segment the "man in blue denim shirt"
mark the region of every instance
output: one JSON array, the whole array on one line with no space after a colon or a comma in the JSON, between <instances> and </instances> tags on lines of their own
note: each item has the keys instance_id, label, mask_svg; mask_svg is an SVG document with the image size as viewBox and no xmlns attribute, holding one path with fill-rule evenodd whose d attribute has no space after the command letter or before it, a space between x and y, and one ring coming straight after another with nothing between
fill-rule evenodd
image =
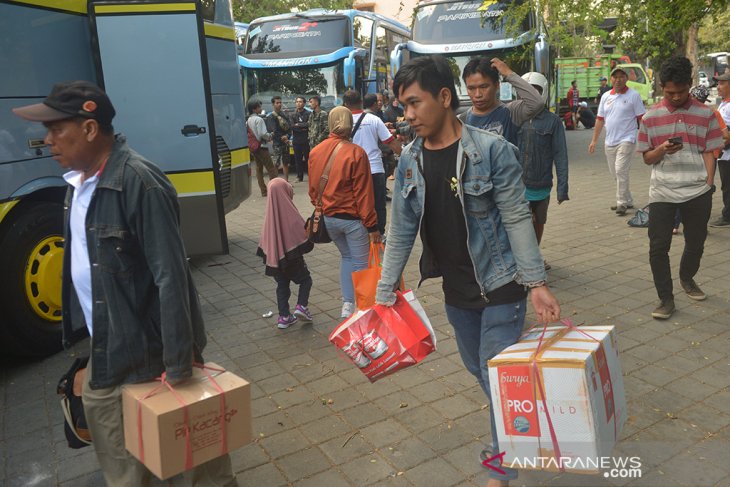
<instances>
[{"instance_id":1,"label":"man in blue denim shirt","mask_svg":"<svg viewBox=\"0 0 730 487\"><path fill-rule=\"evenodd\" d=\"M538 244L540 245L546 222L551 190L553 185L553 165L557 176L557 200L559 204L569 199L568 194L568 154L564 127L558 116L545 108L544 104L547 99L548 82L543 74L536 72L529 72L521 77L530 84L541 94L543 102L543 110L521 126L518 135L518 144L523 172L523 178L526 188L525 196L529 203ZM550 269L550 265L545 262L546 271Z\"/></svg>"},{"instance_id":2,"label":"man in blue denim shirt","mask_svg":"<svg viewBox=\"0 0 730 487\"><path fill-rule=\"evenodd\" d=\"M84 80L56 84L43 103L13 109L15 113L25 119L44 123L48 131L44 141L61 167L70 169L63 177L69 184L66 198L65 247L62 281L63 334L65 347L91 334L90 355L82 396L85 414L98 460L107 485L118 487L136 487L149 484L150 472L125 449L121 389L124 384L151 381L165 372L169 383L179 383L191 377L193 360L201 361L206 339L197 293L190 274L179 229L179 209L175 189L161 170L130 149L122 135L115 136L112 121L116 111L107 95L97 86ZM170 479L177 485L214 486L236 486L227 454Z\"/></svg>"},{"instance_id":3,"label":"man in blue denim shirt","mask_svg":"<svg viewBox=\"0 0 730 487\"><path fill-rule=\"evenodd\" d=\"M524 324L527 288L538 320L545 322L557 321L560 316L559 304L546 285L546 274L533 229L529 209L525 200L521 169L516 156L516 148L501 137L461 123L454 112L458 105L452 72L447 62L441 56L418 57L401 68L394 81L394 90L405 109L405 116L418 137L403 151L397 168L393 194L391 223L376 300L379 304L392 305L395 300L394 291L419 231L423 245L423 254L420 260L421 279L442 276L447 317L454 328L458 347L466 368L475 376L487 396L491 397L487 361L518 340ZM489 487L504 486L517 475L517 471L501 467L505 475L491 469ZM496 438L494 416L490 407L493 440L490 453L482 452L484 459L500 453Z\"/></svg>"}]
</instances>

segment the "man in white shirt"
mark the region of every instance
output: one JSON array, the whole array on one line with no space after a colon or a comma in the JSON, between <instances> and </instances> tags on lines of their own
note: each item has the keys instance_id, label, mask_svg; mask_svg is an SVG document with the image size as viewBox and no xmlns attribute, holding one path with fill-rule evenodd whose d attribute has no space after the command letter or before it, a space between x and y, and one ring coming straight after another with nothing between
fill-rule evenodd
<instances>
[{"instance_id":1,"label":"man in white shirt","mask_svg":"<svg viewBox=\"0 0 730 487\"><path fill-rule=\"evenodd\" d=\"M726 140L726 145L724 150L720 154L717 163L718 170L722 184L722 194L723 206L721 216L709 224L712 227L719 228L717 227L730 228L730 141ZM722 101L718 109L719 113L726 125L730 127L730 74L726 73L712 78L717 82L717 92Z\"/></svg>"},{"instance_id":2,"label":"man in white shirt","mask_svg":"<svg viewBox=\"0 0 730 487\"><path fill-rule=\"evenodd\" d=\"M619 216L624 216L628 208L633 208L633 200L630 189L629 178L630 167L635 150L639 122L646 111L639 93L627 87L626 83L628 79L627 73L619 65L611 71L611 79L613 88L602 96L599 105L593 136L588 148L590 154L594 153L597 140L604 126L606 127L605 150L609 170L617 185L616 200L616 205L611 207Z\"/></svg>"},{"instance_id":3,"label":"man in white shirt","mask_svg":"<svg viewBox=\"0 0 730 487\"><path fill-rule=\"evenodd\" d=\"M378 145L379 141L391 148L393 152L399 155L402 148L401 143L394 137L381 119L371 112L371 108L377 109L377 96L373 94L366 95L366 111L362 110L363 102L359 92L352 90L347 90L343 96L343 105L352 111L354 124L352 139L355 144L363 148L367 154L370 164L373 181L375 201L375 208L378 220L378 228L381 234L385 234L386 218L386 182L381 150Z\"/></svg>"}]
</instances>

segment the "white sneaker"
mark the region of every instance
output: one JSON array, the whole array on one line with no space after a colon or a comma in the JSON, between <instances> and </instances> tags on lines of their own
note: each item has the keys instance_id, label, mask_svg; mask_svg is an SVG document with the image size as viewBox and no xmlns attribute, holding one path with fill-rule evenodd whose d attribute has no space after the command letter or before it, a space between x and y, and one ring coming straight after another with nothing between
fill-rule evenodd
<instances>
[{"instance_id":1,"label":"white sneaker","mask_svg":"<svg viewBox=\"0 0 730 487\"><path fill-rule=\"evenodd\" d=\"M341 313L341 317L344 318L349 318L354 312L356 308L355 303L349 302L343 302L342 310Z\"/></svg>"}]
</instances>

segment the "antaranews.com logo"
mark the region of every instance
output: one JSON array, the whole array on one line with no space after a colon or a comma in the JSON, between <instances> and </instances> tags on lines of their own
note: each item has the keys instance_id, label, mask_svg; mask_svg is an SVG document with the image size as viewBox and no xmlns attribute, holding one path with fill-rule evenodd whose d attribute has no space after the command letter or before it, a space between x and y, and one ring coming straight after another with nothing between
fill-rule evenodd
<instances>
[{"instance_id":1,"label":"antaranews.com logo","mask_svg":"<svg viewBox=\"0 0 730 487\"><path fill-rule=\"evenodd\" d=\"M502 461L506 452L502 452L483 461L483 465L500 473L504 473L501 466L517 469L550 470L581 470L592 471L599 470L605 478L642 478L642 463L640 457L521 457L517 457L507 462Z\"/></svg>"}]
</instances>

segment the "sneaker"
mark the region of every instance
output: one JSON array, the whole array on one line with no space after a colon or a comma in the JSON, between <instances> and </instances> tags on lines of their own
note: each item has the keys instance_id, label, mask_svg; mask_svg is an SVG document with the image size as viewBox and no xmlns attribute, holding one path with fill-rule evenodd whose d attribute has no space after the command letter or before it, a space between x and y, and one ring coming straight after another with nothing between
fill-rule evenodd
<instances>
[{"instance_id":1,"label":"sneaker","mask_svg":"<svg viewBox=\"0 0 730 487\"><path fill-rule=\"evenodd\" d=\"M313 318L311 313L306 306L303 306L297 303L294 313L302 322L312 322Z\"/></svg>"},{"instance_id":2,"label":"sneaker","mask_svg":"<svg viewBox=\"0 0 730 487\"><path fill-rule=\"evenodd\" d=\"M682 288L690 299L701 301L706 299L706 295L699 287L693 279L686 281L680 279L680 283Z\"/></svg>"},{"instance_id":3,"label":"sneaker","mask_svg":"<svg viewBox=\"0 0 730 487\"><path fill-rule=\"evenodd\" d=\"M652 313L652 318L663 319L669 319L674 312L675 308L673 298L669 298L671 299L662 300L659 305Z\"/></svg>"},{"instance_id":4,"label":"sneaker","mask_svg":"<svg viewBox=\"0 0 730 487\"><path fill-rule=\"evenodd\" d=\"M354 313L355 309L355 304L351 302L343 302L343 304L341 312L341 317L344 318L348 318Z\"/></svg>"},{"instance_id":5,"label":"sneaker","mask_svg":"<svg viewBox=\"0 0 730 487\"><path fill-rule=\"evenodd\" d=\"M730 227L730 221L726 220L721 217L716 220L710 223L709 226L717 228L718 227Z\"/></svg>"},{"instance_id":6,"label":"sneaker","mask_svg":"<svg viewBox=\"0 0 730 487\"><path fill-rule=\"evenodd\" d=\"M548 263L546 263L548 262L544 260L544 268L546 271L551 269L553 267Z\"/></svg>"},{"instance_id":7,"label":"sneaker","mask_svg":"<svg viewBox=\"0 0 730 487\"><path fill-rule=\"evenodd\" d=\"M624 206L628 209L632 209L635 207L631 204L627 204L629 205L622 205ZM616 205L614 205L609 208L613 211L617 210L618 206Z\"/></svg>"},{"instance_id":8,"label":"sneaker","mask_svg":"<svg viewBox=\"0 0 730 487\"><path fill-rule=\"evenodd\" d=\"M620 216L624 216L626 214L627 210L627 206L623 205L618 205L615 211L616 215Z\"/></svg>"},{"instance_id":9,"label":"sneaker","mask_svg":"<svg viewBox=\"0 0 730 487\"><path fill-rule=\"evenodd\" d=\"M286 329L297 322L298 318L294 315L290 315L286 316L279 315L277 322L277 327L280 329Z\"/></svg>"}]
</instances>

